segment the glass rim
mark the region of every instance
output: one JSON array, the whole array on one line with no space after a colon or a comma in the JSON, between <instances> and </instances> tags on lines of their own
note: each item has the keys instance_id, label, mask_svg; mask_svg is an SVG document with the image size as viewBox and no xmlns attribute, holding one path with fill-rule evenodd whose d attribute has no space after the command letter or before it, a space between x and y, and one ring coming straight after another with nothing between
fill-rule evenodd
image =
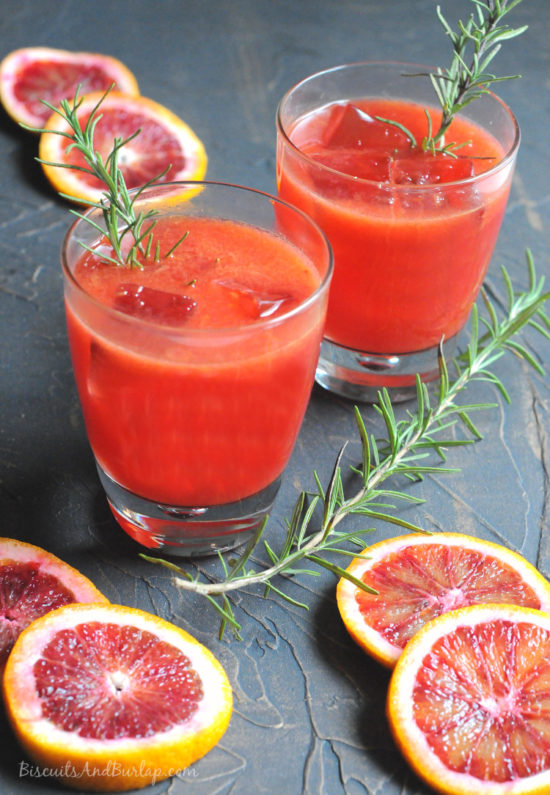
<instances>
[{"instance_id":1,"label":"glass rim","mask_svg":"<svg viewBox=\"0 0 550 795\"><path fill-rule=\"evenodd\" d=\"M309 163L324 171L344 178L350 179L359 184L372 185L387 185L378 181L351 175L325 165L306 154L292 142L282 122L282 112L286 103L295 91L315 79L348 69L374 66L410 68L416 70L420 69L436 73L437 67L404 61L380 60L349 62L326 68L313 73L298 81L285 92L278 105L276 112L276 126L284 141L292 150ZM483 93L498 103L507 115L512 125L514 133L512 142L502 158L493 166L487 170L466 178L438 184L412 185L387 183L388 189L399 191L428 191L437 188L442 191L448 187L466 186L481 179L490 177L499 171L507 167L517 154L521 136L519 124L514 114L508 105L496 94L489 89ZM319 103L319 107L325 106Z\"/></svg>"},{"instance_id":2,"label":"glass rim","mask_svg":"<svg viewBox=\"0 0 550 795\"><path fill-rule=\"evenodd\" d=\"M315 230L325 247L327 256L327 267L314 291L307 296L295 307L275 317L256 320L250 323L236 326L227 326L196 328L174 327L130 315L104 303L85 290L75 277L67 261L67 248L80 224L88 224L85 218L95 212L101 212L99 207L91 207L71 224L64 237L61 248L61 262L63 274L80 295L97 308L115 318L131 324L137 324L138 328L163 336L179 339L185 336L196 338L216 337L225 334L237 335L259 333L281 324L306 311L317 302L322 294L327 291L332 277L334 262L332 247L325 233L313 219L297 207L267 192L254 188L228 182L207 180L184 180L154 184L145 189L136 188L128 191L130 195L141 190L141 195L146 199L148 189L155 190L180 186L192 188L226 188L255 195L274 204L284 206L300 217ZM262 230L277 235L277 231ZM292 241L286 241L297 248ZM256 229L261 227L252 224Z\"/></svg>"}]
</instances>

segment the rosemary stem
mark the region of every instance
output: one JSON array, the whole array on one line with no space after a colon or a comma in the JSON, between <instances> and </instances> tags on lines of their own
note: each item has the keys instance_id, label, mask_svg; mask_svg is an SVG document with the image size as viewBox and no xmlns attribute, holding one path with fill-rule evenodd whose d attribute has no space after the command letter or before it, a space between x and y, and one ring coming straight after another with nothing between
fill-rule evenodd
<instances>
[{"instance_id":1,"label":"rosemary stem","mask_svg":"<svg viewBox=\"0 0 550 795\"><path fill-rule=\"evenodd\" d=\"M322 526L320 530L309 539L307 543L288 555L284 559L261 571L247 574L235 579L226 580L222 583L207 583L188 580L182 580L176 577L174 581L177 586L183 589L206 596L213 596L247 587L259 583L264 584L269 580L286 570L292 568L293 564L299 562L318 549L319 545L326 533L326 527Z\"/></svg>"}]
</instances>

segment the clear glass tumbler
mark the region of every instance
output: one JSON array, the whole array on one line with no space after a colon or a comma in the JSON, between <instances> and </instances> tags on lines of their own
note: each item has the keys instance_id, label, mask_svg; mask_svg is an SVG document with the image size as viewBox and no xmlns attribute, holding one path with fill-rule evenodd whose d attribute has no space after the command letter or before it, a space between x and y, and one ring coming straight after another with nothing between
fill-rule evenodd
<instances>
[{"instance_id":1,"label":"clear glass tumbler","mask_svg":"<svg viewBox=\"0 0 550 795\"><path fill-rule=\"evenodd\" d=\"M145 190L136 204L137 210L157 212L153 235L166 253L176 238L187 235L174 253L135 269L100 262L107 248L96 227L78 219L67 234L62 251L68 333L75 377L89 440L112 513L125 531L144 546L182 555L203 554L246 542L270 509L295 442L311 392L322 337L332 265L330 246L319 227L300 211L271 196L252 189L218 183L178 183ZM305 287L297 299L290 282L302 273ZM219 324L218 315L232 311L240 321ZM192 278L177 270L179 261L191 262ZM94 209L88 215L103 229L101 213ZM197 323L190 323L188 313L196 313Z\"/></svg>"},{"instance_id":2,"label":"clear glass tumbler","mask_svg":"<svg viewBox=\"0 0 550 795\"><path fill-rule=\"evenodd\" d=\"M439 115L427 67L402 63L370 62L337 66L302 80L284 96L277 111L277 180L279 196L309 214L326 233L333 248L335 267L330 293L326 330L316 378L324 387L353 400L375 401L380 387L387 387L395 400L412 397L417 372L426 382L438 376L438 349L442 340L451 353L454 338L465 324L488 267L506 207L520 137L517 122L508 107L490 91L464 108L446 133L445 143L460 140L468 142L452 156L420 156L404 132L381 120L390 118L427 133L427 108L436 127Z\"/></svg>"}]
</instances>

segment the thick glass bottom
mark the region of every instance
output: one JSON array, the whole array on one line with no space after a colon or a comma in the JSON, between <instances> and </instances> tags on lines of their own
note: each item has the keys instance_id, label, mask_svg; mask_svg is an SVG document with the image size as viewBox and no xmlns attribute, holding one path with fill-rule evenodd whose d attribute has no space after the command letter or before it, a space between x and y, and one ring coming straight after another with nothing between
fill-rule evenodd
<instances>
[{"instance_id":1,"label":"thick glass bottom","mask_svg":"<svg viewBox=\"0 0 550 795\"><path fill-rule=\"evenodd\" d=\"M205 555L228 550L245 543L252 537L271 508L280 486L281 477L259 492L244 499L227 504L211 506L178 506L161 504L133 494L114 481L97 465L99 476L115 519L125 532L140 544L150 549L161 550L170 555L186 556Z\"/></svg>"},{"instance_id":2,"label":"thick glass bottom","mask_svg":"<svg viewBox=\"0 0 550 795\"><path fill-rule=\"evenodd\" d=\"M426 383L439 377L438 346L416 352L401 354L379 354L356 350L341 346L329 340L323 340L320 357L316 373L316 380L321 386L334 393L354 401L373 403L377 401L380 390L386 387L393 402L401 402L414 398L416 394L416 374ZM445 343L444 348L445 356L451 356L456 346L456 336Z\"/></svg>"}]
</instances>

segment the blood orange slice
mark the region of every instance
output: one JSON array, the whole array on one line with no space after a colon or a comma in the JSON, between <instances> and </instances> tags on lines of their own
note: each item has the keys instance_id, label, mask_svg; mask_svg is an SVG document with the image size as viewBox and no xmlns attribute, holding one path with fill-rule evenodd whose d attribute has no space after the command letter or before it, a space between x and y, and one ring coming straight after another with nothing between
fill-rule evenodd
<instances>
[{"instance_id":1,"label":"blood orange slice","mask_svg":"<svg viewBox=\"0 0 550 795\"><path fill-rule=\"evenodd\" d=\"M55 556L36 546L8 538L0 538L0 673L2 672L11 649L20 632L35 619L60 606L74 602L104 602L108 601L87 578L75 569Z\"/></svg>"},{"instance_id":2,"label":"blood orange slice","mask_svg":"<svg viewBox=\"0 0 550 795\"><path fill-rule=\"evenodd\" d=\"M113 147L114 138L126 139L140 129L139 134L119 151L118 166L124 177L128 189L137 188L168 169L160 181L201 180L206 172L207 158L203 144L187 124L165 107L145 97L133 97L112 91L102 101L98 113L101 117L94 130L94 149L106 160ZM43 164L44 172L56 190L80 201L99 202L106 188L95 176L67 166L85 167L85 162L80 152L62 135L42 132L39 143L39 157L48 163L61 163L62 167ZM101 91L85 95L78 112L78 119L82 128L103 96ZM69 132L68 124L55 112L44 125L44 129Z\"/></svg>"},{"instance_id":3,"label":"blood orange slice","mask_svg":"<svg viewBox=\"0 0 550 795\"><path fill-rule=\"evenodd\" d=\"M347 579L341 579L337 587L337 601L341 616L350 634L362 648L385 665L392 667L407 643L419 628L433 618L452 609L478 603L508 603L550 611L550 583L525 558L500 545L458 533L438 533L430 536L412 534L383 541L364 550L365 558L356 558L347 571L377 591L377 595L364 592Z\"/></svg>"},{"instance_id":4,"label":"blood orange slice","mask_svg":"<svg viewBox=\"0 0 550 795\"><path fill-rule=\"evenodd\" d=\"M35 762L57 775L66 784L80 789L123 790L141 787L177 774L210 750L219 740L229 724L232 706L231 688L223 669L212 653L181 629L149 613L116 605L67 605L33 622L19 637L8 660L4 677L4 697L8 716L23 748Z\"/></svg>"},{"instance_id":5,"label":"blood orange slice","mask_svg":"<svg viewBox=\"0 0 550 795\"><path fill-rule=\"evenodd\" d=\"M437 791L449 795L521 795L550 793L550 614L511 605L476 605L451 611L427 623L407 645L393 670L388 695L387 710L391 728L397 743L412 767Z\"/></svg>"},{"instance_id":6,"label":"blood orange slice","mask_svg":"<svg viewBox=\"0 0 550 795\"><path fill-rule=\"evenodd\" d=\"M63 100L74 96L77 86L81 86L80 95L96 91L105 91L114 83L117 91L133 95L139 94L137 81L131 71L116 58L99 54L69 51L40 47L31 47L16 50L7 55L0 64L0 99L6 111L18 122L35 127L42 127L52 111L42 104L43 99L56 106Z\"/></svg>"}]
</instances>

